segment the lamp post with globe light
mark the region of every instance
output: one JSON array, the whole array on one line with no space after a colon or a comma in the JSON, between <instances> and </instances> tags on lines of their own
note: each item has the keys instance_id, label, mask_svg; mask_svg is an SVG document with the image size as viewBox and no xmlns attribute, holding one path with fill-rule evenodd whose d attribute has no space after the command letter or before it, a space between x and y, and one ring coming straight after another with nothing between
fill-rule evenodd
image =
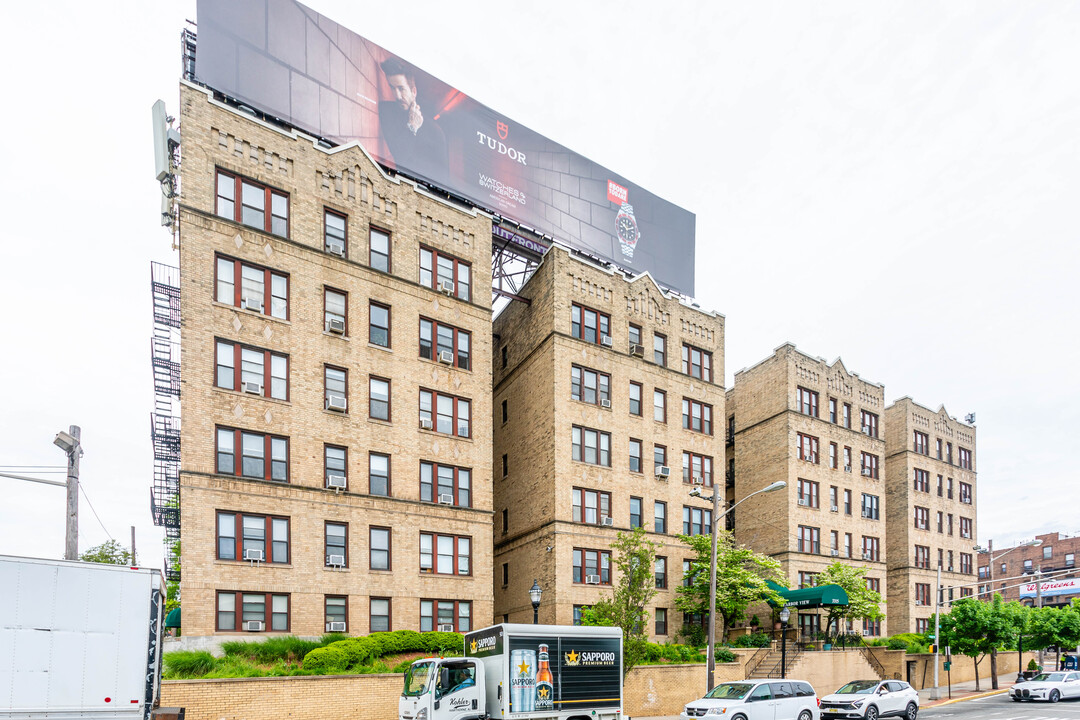
<instances>
[{"instance_id":1,"label":"lamp post with globe light","mask_svg":"<svg viewBox=\"0 0 1080 720\"><path fill-rule=\"evenodd\" d=\"M542 589L538 584L538 580L534 579L534 583L529 592L534 613L533 620L533 624L538 624L538 609L540 605L542 593Z\"/></svg>"}]
</instances>

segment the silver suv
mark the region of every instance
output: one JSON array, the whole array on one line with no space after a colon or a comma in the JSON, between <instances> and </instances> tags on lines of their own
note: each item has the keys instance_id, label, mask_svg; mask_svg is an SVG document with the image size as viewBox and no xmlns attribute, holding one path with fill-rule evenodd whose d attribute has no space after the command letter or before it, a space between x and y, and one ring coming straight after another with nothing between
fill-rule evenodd
<instances>
[{"instance_id":1,"label":"silver suv","mask_svg":"<svg viewBox=\"0 0 1080 720\"><path fill-rule=\"evenodd\" d=\"M919 706L918 693L906 682L895 680L860 680L847 683L833 694L820 698L821 719L836 718L855 718L869 720L877 720L882 717L901 717L907 720L915 720L918 714Z\"/></svg>"}]
</instances>

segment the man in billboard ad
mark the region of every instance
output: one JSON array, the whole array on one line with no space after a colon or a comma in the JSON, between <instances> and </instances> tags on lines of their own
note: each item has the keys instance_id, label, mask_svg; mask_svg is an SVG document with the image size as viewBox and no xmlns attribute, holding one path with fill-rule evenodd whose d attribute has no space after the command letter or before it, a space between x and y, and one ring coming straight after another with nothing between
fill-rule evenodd
<instances>
[{"instance_id":1,"label":"man in billboard ad","mask_svg":"<svg viewBox=\"0 0 1080 720\"><path fill-rule=\"evenodd\" d=\"M394 57L388 57L379 64L394 99L380 101L378 106L380 136L385 142L394 162L398 167L411 168L415 172L442 184L448 182L446 137L434 117L426 117L418 97L415 71L404 62Z\"/></svg>"}]
</instances>

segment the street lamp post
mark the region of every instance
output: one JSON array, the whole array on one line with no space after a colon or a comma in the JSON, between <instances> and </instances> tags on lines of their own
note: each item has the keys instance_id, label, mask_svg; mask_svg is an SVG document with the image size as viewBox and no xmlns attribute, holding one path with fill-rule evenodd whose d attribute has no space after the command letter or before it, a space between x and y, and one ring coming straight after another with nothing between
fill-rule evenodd
<instances>
[{"instance_id":1,"label":"street lamp post","mask_svg":"<svg viewBox=\"0 0 1080 720\"><path fill-rule=\"evenodd\" d=\"M781 651L781 679L786 679L786 633L788 626L788 622L790 618L790 610L785 606L780 612L782 638Z\"/></svg>"},{"instance_id":2,"label":"street lamp post","mask_svg":"<svg viewBox=\"0 0 1080 720\"><path fill-rule=\"evenodd\" d=\"M67 502L65 544L65 560L78 560L78 487L79 461L82 453L80 440L81 430L79 426L71 425L68 432L60 431L54 439L54 444L64 451L67 456Z\"/></svg>"},{"instance_id":3,"label":"street lamp post","mask_svg":"<svg viewBox=\"0 0 1080 720\"><path fill-rule=\"evenodd\" d=\"M540 605L542 593L542 589L538 584L538 580L534 579L534 585L530 588L529 593L534 614L533 619L533 625L538 624L538 609Z\"/></svg>"},{"instance_id":4,"label":"street lamp post","mask_svg":"<svg viewBox=\"0 0 1080 720\"><path fill-rule=\"evenodd\" d=\"M739 504L755 495L780 489L787 486L785 481L777 481L761 489L751 493L740 500L733 503L722 513L718 514L719 506L719 492L715 487L711 497L703 497L699 488L695 488L689 493L693 496L712 502L711 545L710 568L707 674L707 692L714 687L715 657L715 621L716 589L716 568L718 541L718 526L720 519L728 514Z\"/></svg>"}]
</instances>

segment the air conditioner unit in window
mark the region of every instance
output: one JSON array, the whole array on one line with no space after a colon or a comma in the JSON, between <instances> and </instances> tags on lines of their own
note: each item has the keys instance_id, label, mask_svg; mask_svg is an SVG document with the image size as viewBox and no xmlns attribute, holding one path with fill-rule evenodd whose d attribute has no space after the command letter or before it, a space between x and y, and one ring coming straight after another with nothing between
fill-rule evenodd
<instances>
[{"instance_id":1,"label":"air conditioner unit in window","mask_svg":"<svg viewBox=\"0 0 1080 720\"><path fill-rule=\"evenodd\" d=\"M600 575L585 575L585 584L600 584Z\"/></svg>"},{"instance_id":2,"label":"air conditioner unit in window","mask_svg":"<svg viewBox=\"0 0 1080 720\"><path fill-rule=\"evenodd\" d=\"M454 624L438 624L438 631L443 632L454 632Z\"/></svg>"},{"instance_id":3,"label":"air conditioner unit in window","mask_svg":"<svg viewBox=\"0 0 1080 720\"><path fill-rule=\"evenodd\" d=\"M609 527L613 527L613 518L609 517L603 517L601 523L602 526Z\"/></svg>"},{"instance_id":4,"label":"air conditioner unit in window","mask_svg":"<svg viewBox=\"0 0 1080 720\"><path fill-rule=\"evenodd\" d=\"M253 298L248 297L242 299L242 308L259 312L263 312L263 301Z\"/></svg>"},{"instance_id":5,"label":"air conditioner unit in window","mask_svg":"<svg viewBox=\"0 0 1080 720\"><path fill-rule=\"evenodd\" d=\"M862 471L862 475L865 476L869 477L871 476L871 472L869 468L863 468Z\"/></svg>"},{"instance_id":6,"label":"air conditioner unit in window","mask_svg":"<svg viewBox=\"0 0 1080 720\"><path fill-rule=\"evenodd\" d=\"M953 572L953 566L948 566L947 571L949 572Z\"/></svg>"},{"instance_id":7,"label":"air conditioner unit in window","mask_svg":"<svg viewBox=\"0 0 1080 720\"><path fill-rule=\"evenodd\" d=\"M347 400L344 396L336 395L330 395L326 397L325 408L326 410L345 413L347 409Z\"/></svg>"},{"instance_id":8,"label":"air conditioner unit in window","mask_svg":"<svg viewBox=\"0 0 1080 720\"><path fill-rule=\"evenodd\" d=\"M607 335L601 335L601 344L606 347L613 347L613 341L611 337Z\"/></svg>"},{"instance_id":9,"label":"air conditioner unit in window","mask_svg":"<svg viewBox=\"0 0 1080 720\"><path fill-rule=\"evenodd\" d=\"M332 334L343 335L345 332L345 323L344 319L338 318L329 318L326 323L326 331Z\"/></svg>"},{"instance_id":10,"label":"air conditioner unit in window","mask_svg":"<svg viewBox=\"0 0 1080 720\"><path fill-rule=\"evenodd\" d=\"M862 509L862 517L865 518L870 518L871 516L871 512L867 509L863 508L865 509Z\"/></svg>"},{"instance_id":11,"label":"air conditioner unit in window","mask_svg":"<svg viewBox=\"0 0 1080 720\"><path fill-rule=\"evenodd\" d=\"M830 511L833 512L838 512L838 506L834 505L831 505L830 507Z\"/></svg>"},{"instance_id":12,"label":"air conditioner unit in window","mask_svg":"<svg viewBox=\"0 0 1080 720\"><path fill-rule=\"evenodd\" d=\"M832 549L830 552L831 556L835 557L839 557L840 553L838 549Z\"/></svg>"},{"instance_id":13,"label":"air conditioner unit in window","mask_svg":"<svg viewBox=\"0 0 1080 720\"><path fill-rule=\"evenodd\" d=\"M866 560L873 560L873 554L868 552L864 552L863 555L863 559Z\"/></svg>"},{"instance_id":14,"label":"air conditioner unit in window","mask_svg":"<svg viewBox=\"0 0 1080 720\"><path fill-rule=\"evenodd\" d=\"M326 623L326 632L346 632L346 623L341 621L331 622Z\"/></svg>"},{"instance_id":15,"label":"air conditioner unit in window","mask_svg":"<svg viewBox=\"0 0 1080 720\"><path fill-rule=\"evenodd\" d=\"M263 621L245 621L245 630L251 632L262 632L264 625Z\"/></svg>"},{"instance_id":16,"label":"air conditioner unit in window","mask_svg":"<svg viewBox=\"0 0 1080 720\"><path fill-rule=\"evenodd\" d=\"M327 565L333 567L343 567L345 564L345 555L329 555L327 558Z\"/></svg>"},{"instance_id":17,"label":"air conditioner unit in window","mask_svg":"<svg viewBox=\"0 0 1080 720\"><path fill-rule=\"evenodd\" d=\"M640 344L630 343L629 346L629 354L634 357L642 358L644 353L644 346Z\"/></svg>"},{"instance_id":18,"label":"air conditioner unit in window","mask_svg":"<svg viewBox=\"0 0 1080 720\"><path fill-rule=\"evenodd\" d=\"M444 293L448 295L453 296L455 291L454 282L451 280L441 280L439 283L439 290Z\"/></svg>"},{"instance_id":19,"label":"air conditioner unit in window","mask_svg":"<svg viewBox=\"0 0 1080 720\"><path fill-rule=\"evenodd\" d=\"M438 495L438 503L448 505L453 505L453 495L448 493L444 493Z\"/></svg>"},{"instance_id":20,"label":"air conditioner unit in window","mask_svg":"<svg viewBox=\"0 0 1080 720\"><path fill-rule=\"evenodd\" d=\"M600 402L600 407L610 409L611 407L611 401L608 399L601 399Z\"/></svg>"},{"instance_id":21,"label":"air conditioner unit in window","mask_svg":"<svg viewBox=\"0 0 1080 720\"><path fill-rule=\"evenodd\" d=\"M326 476L326 487L329 489L340 489L338 490L346 489L347 485L346 475L330 474Z\"/></svg>"},{"instance_id":22,"label":"air conditioner unit in window","mask_svg":"<svg viewBox=\"0 0 1080 720\"><path fill-rule=\"evenodd\" d=\"M431 420L427 418L420 418L420 428L427 430L432 430L433 426Z\"/></svg>"},{"instance_id":23,"label":"air conditioner unit in window","mask_svg":"<svg viewBox=\"0 0 1080 720\"><path fill-rule=\"evenodd\" d=\"M243 391L248 394L263 395L263 385L259 383L253 382L243 382Z\"/></svg>"},{"instance_id":24,"label":"air conditioner unit in window","mask_svg":"<svg viewBox=\"0 0 1080 720\"><path fill-rule=\"evenodd\" d=\"M844 471L848 473L852 472L852 468L851 465L845 465L844 467Z\"/></svg>"},{"instance_id":25,"label":"air conditioner unit in window","mask_svg":"<svg viewBox=\"0 0 1080 720\"><path fill-rule=\"evenodd\" d=\"M670 475L670 469L668 466L656 465L655 468L655 476L660 479L667 479Z\"/></svg>"},{"instance_id":26,"label":"air conditioner unit in window","mask_svg":"<svg viewBox=\"0 0 1080 720\"><path fill-rule=\"evenodd\" d=\"M345 246L341 241L335 240L328 240L326 247L327 252L341 257L345 257Z\"/></svg>"},{"instance_id":27,"label":"air conditioner unit in window","mask_svg":"<svg viewBox=\"0 0 1080 720\"><path fill-rule=\"evenodd\" d=\"M798 498L798 505L803 506L809 506L809 500L806 498Z\"/></svg>"},{"instance_id":28,"label":"air conditioner unit in window","mask_svg":"<svg viewBox=\"0 0 1080 720\"><path fill-rule=\"evenodd\" d=\"M692 476L692 484L697 485L703 485L704 481L702 475L696 474Z\"/></svg>"},{"instance_id":29,"label":"air conditioner unit in window","mask_svg":"<svg viewBox=\"0 0 1080 720\"><path fill-rule=\"evenodd\" d=\"M454 361L454 353L448 350L444 350L439 352L438 357L438 362L445 364L452 365Z\"/></svg>"},{"instance_id":30,"label":"air conditioner unit in window","mask_svg":"<svg viewBox=\"0 0 1080 720\"><path fill-rule=\"evenodd\" d=\"M862 633L863 636L869 636L871 635L871 631L867 630L863 630Z\"/></svg>"},{"instance_id":31,"label":"air conditioner unit in window","mask_svg":"<svg viewBox=\"0 0 1080 720\"><path fill-rule=\"evenodd\" d=\"M264 551L260 549L246 549L244 552L244 560L262 562L264 559Z\"/></svg>"}]
</instances>

